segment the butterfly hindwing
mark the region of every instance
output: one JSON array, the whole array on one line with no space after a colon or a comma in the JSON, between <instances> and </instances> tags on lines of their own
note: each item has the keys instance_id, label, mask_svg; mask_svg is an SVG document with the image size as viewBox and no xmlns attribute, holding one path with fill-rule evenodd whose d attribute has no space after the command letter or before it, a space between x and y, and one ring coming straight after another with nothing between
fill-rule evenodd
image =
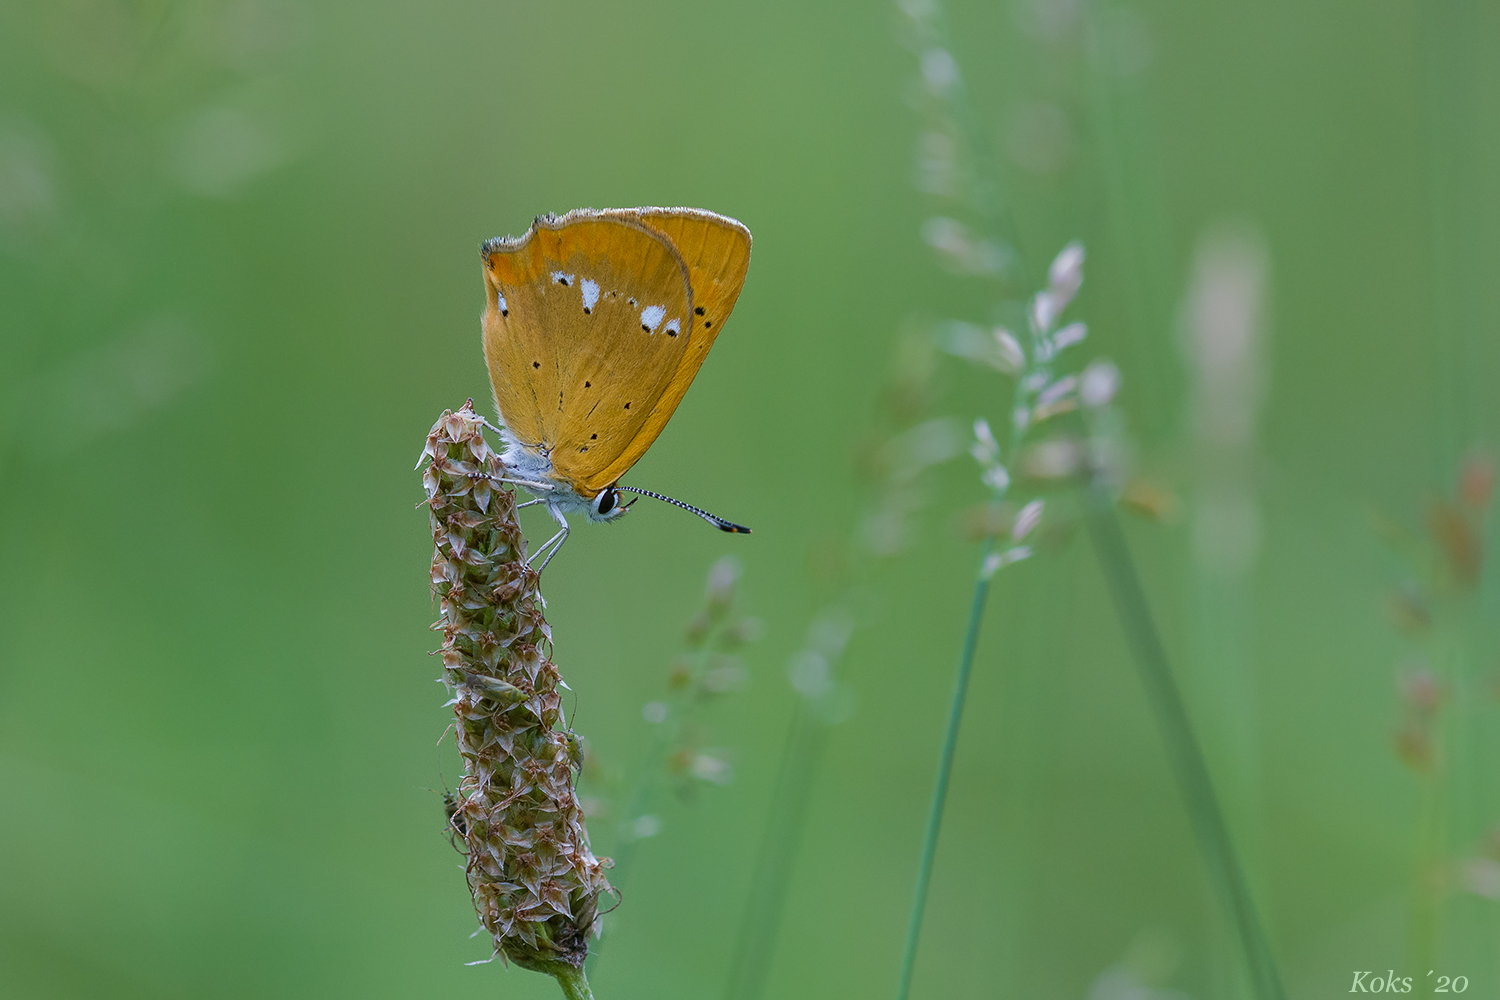
<instances>
[{"instance_id":1,"label":"butterfly hindwing","mask_svg":"<svg viewBox=\"0 0 1500 1000\"><path fill-rule=\"evenodd\" d=\"M645 449L635 447L688 356L694 305L688 269L669 237L637 220L581 210L560 218L543 217L521 238L489 241L483 251L488 299L483 320L485 355L501 418L518 441L549 455L555 475L589 498L613 482Z\"/></svg>"}]
</instances>

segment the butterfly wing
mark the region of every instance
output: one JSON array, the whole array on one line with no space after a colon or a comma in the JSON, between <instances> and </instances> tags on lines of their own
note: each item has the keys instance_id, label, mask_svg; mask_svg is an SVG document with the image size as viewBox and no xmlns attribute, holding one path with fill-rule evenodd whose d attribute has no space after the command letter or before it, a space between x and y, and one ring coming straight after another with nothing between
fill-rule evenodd
<instances>
[{"instance_id":1,"label":"butterfly wing","mask_svg":"<svg viewBox=\"0 0 1500 1000\"><path fill-rule=\"evenodd\" d=\"M731 311L743 286L750 261L751 237L747 228L736 220L704 210L685 208L640 208L599 213L605 216L640 222L670 240L688 268L693 307L691 330L686 349L666 388L639 431L618 456L590 482L596 490L617 481L639 459L659 435L691 384Z\"/></svg>"},{"instance_id":2,"label":"butterfly wing","mask_svg":"<svg viewBox=\"0 0 1500 1000\"><path fill-rule=\"evenodd\" d=\"M688 356L694 306L688 268L668 236L637 219L582 210L562 217L542 217L520 238L488 241L482 251L488 299L483 319L484 350L498 409L509 431L522 443L549 455L555 476L588 498L612 483L646 450L639 443ZM646 445L660 432L651 430Z\"/></svg>"}]
</instances>

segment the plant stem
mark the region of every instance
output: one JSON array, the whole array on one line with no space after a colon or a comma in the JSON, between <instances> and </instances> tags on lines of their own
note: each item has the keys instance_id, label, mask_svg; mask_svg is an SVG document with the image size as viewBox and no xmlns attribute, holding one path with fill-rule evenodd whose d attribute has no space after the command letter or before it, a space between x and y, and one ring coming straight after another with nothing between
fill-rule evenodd
<instances>
[{"instance_id":1,"label":"plant stem","mask_svg":"<svg viewBox=\"0 0 1500 1000\"><path fill-rule=\"evenodd\" d=\"M1272 954L1234 848L1208 770L1155 625L1143 587L1110 496L1102 484L1089 487L1089 524L1097 553L1121 623L1168 750L1208 871L1242 943L1254 995L1261 1000L1284 1000L1285 995Z\"/></svg>"},{"instance_id":2,"label":"plant stem","mask_svg":"<svg viewBox=\"0 0 1500 1000\"><path fill-rule=\"evenodd\" d=\"M567 1000L594 1000L584 969L563 963L556 963L556 967L550 971L559 984Z\"/></svg>"},{"instance_id":3,"label":"plant stem","mask_svg":"<svg viewBox=\"0 0 1500 1000\"><path fill-rule=\"evenodd\" d=\"M916 883L902 960L897 1000L908 1000L932 867L942 820L959 730L979 632L990 584L990 576L983 568L994 546L993 538L986 541L980 556L981 570L977 577L935 783L920 855Z\"/></svg>"},{"instance_id":4,"label":"plant stem","mask_svg":"<svg viewBox=\"0 0 1500 1000\"><path fill-rule=\"evenodd\" d=\"M779 930L791 868L794 863L805 820L810 791L827 742L829 723L804 699L790 725L771 800L768 823L754 867L750 893L731 966L731 976L726 996L733 1000L758 1000L762 993Z\"/></svg>"},{"instance_id":5,"label":"plant stem","mask_svg":"<svg viewBox=\"0 0 1500 1000\"><path fill-rule=\"evenodd\" d=\"M947 93L948 110L973 161L973 179L966 206L983 225L985 230L1005 241L1015 255L1014 262L1020 274L1013 276L1020 288L1030 288L1033 283L1029 268L1029 259L1023 248L1011 201L1006 197L1003 188L1004 172L1000 170L988 130L974 109L963 77L959 73L949 86ZM931 44L951 55L954 50L951 29L942 3L933 2L927 6L926 23L932 34Z\"/></svg>"},{"instance_id":6,"label":"plant stem","mask_svg":"<svg viewBox=\"0 0 1500 1000\"><path fill-rule=\"evenodd\" d=\"M1432 968L1435 962L1440 934L1442 893L1437 874L1441 862L1446 834L1446 775L1439 770L1425 780L1419 808L1411 909L1409 955L1412 968L1423 969ZM1424 976L1415 990L1415 997L1430 997L1433 992L1433 983Z\"/></svg>"}]
</instances>

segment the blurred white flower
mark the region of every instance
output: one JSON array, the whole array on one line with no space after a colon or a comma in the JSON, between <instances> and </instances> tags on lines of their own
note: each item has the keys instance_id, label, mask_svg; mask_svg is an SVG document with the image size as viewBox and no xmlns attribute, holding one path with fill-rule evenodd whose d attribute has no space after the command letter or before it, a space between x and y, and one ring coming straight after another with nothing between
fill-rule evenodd
<instances>
[{"instance_id":1,"label":"blurred white flower","mask_svg":"<svg viewBox=\"0 0 1500 1000\"><path fill-rule=\"evenodd\" d=\"M733 598L733 589L742 572L739 561L733 556L726 555L715 562L711 567L708 575L706 588L709 599L716 603L728 603Z\"/></svg>"},{"instance_id":2,"label":"blurred white flower","mask_svg":"<svg viewBox=\"0 0 1500 1000\"><path fill-rule=\"evenodd\" d=\"M1023 540L1036 526L1040 522L1044 508L1044 500L1038 498L1027 503L1017 514L1010 536L1017 541Z\"/></svg>"},{"instance_id":3,"label":"blurred white flower","mask_svg":"<svg viewBox=\"0 0 1500 1000\"><path fill-rule=\"evenodd\" d=\"M1141 932L1131 944L1121 960L1107 968L1094 980L1089 989L1088 1000L1190 1000L1184 992L1162 985L1181 964L1181 947L1173 936L1164 931L1148 929Z\"/></svg>"},{"instance_id":4,"label":"blurred white flower","mask_svg":"<svg viewBox=\"0 0 1500 1000\"><path fill-rule=\"evenodd\" d=\"M1064 247L1055 258L1049 268L1049 291L1058 299L1057 308L1059 312L1067 306L1080 288L1083 276L1082 269L1085 258L1085 252L1082 244L1076 241Z\"/></svg>"},{"instance_id":5,"label":"blurred white flower","mask_svg":"<svg viewBox=\"0 0 1500 1000\"><path fill-rule=\"evenodd\" d=\"M1465 891L1492 900L1500 900L1500 861L1486 857L1476 857L1462 863L1459 869L1459 881Z\"/></svg>"},{"instance_id":6,"label":"blurred white flower","mask_svg":"<svg viewBox=\"0 0 1500 1000\"><path fill-rule=\"evenodd\" d=\"M1048 407L1070 393L1074 391L1079 381L1076 376L1069 375L1055 381L1040 392L1037 398L1038 407Z\"/></svg>"},{"instance_id":7,"label":"blurred white flower","mask_svg":"<svg viewBox=\"0 0 1500 1000\"><path fill-rule=\"evenodd\" d=\"M1087 334L1087 326L1082 322L1074 322L1060 329L1052 338L1052 345L1055 352L1059 352L1084 340Z\"/></svg>"},{"instance_id":8,"label":"blurred white flower","mask_svg":"<svg viewBox=\"0 0 1500 1000\"><path fill-rule=\"evenodd\" d=\"M1114 365L1106 360L1095 360L1086 367L1081 377L1079 395L1083 405L1091 409L1097 409L1109 404L1117 393L1121 383L1120 373Z\"/></svg>"},{"instance_id":9,"label":"blurred white flower","mask_svg":"<svg viewBox=\"0 0 1500 1000\"><path fill-rule=\"evenodd\" d=\"M994 436L987 421L981 418L974 422L975 442L970 451L972 456L983 465L988 465L997 461L1000 456L1000 450L998 442Z\"/></svg>"},{"instance_id":10,"label":"blurred white flower","mask_svg":"<svg viewBox=\"0 0 1500 1000\"><path fill-rule=\"evenodd\" d=\"M1261 520L1255 486L1255 439L1269 371L1264 359L1266 301L1269 283L1269 258L1265 243L1256 229L1240 222L1211 227L1200 239L1194 253L1192 275L1180 314L1180 343L1190 376L1189 426L1196 440L1199 473L1192 503L1194 557L1202 569L1235 576L1249 572L1256 559L1261 537Z\"/></svg>"},{"instance_id":11,"label":"blurred white flower","mask_svg":"<svg viewBox=\"0 0 1500 1000\"><path fill-rule=\"evenodd\" d=\"M1003 327L997 327L993 333L1001 353L1009 369L1008 373L1015 374L1024 368L1026 362L1025 353L1016 337L1007 329Z\"/></svg>"},{"instance_id":12,"label":"blurred white flower","mask_svg":"<svg viewBox=\"0 0 1500 1000\"><path fill-rule=\"evenodd\" d=\"M1029 475L1039 478L1048 479L1064 478L1074 474L1081 468L1084 452L1077 441L1066 438L1058 438L1037 443L1026 455L1026 470Z\"/></svg>"},{"instance_id":13,"label":"blurred white flower","mask_svg":"<svg viewBox=\"0 0 1500 1000\"><path fill-rule=\"evenodd\" d=\"M1263 320L1270 265L1264 241L1255 230L1238 223L1210 229L1200 240L1195 251L1193 273L1181 313L1180 344L1192 376L1192 427L1201 441L1213 448L1249 442L1253 437L1265 388Z\"/></svg>"},{"instance_id":14,"label":"blurred white flower","mask_svg":"<svg viewBox=\"0 0 1500 1000\"><path fill-rule=\"evenodd\" d=\"M960 221L944 216L932 216L922 224L921 238L935 250L949 267L961 274L984 275L998 274L1008 267L1011 257L1007 247L975 235Z\"/></svg>"},{"instance_id":15,"label":"blurred white flower","mask_svg":"<svg viewBox=\"0 0 1500 1000\"><path fill-rule=\"evenodd\" d=\"M852 636L855 624L853 617L848 611L841 608L830 608L820 613L809 626L807 642L807 646L824 656L830 663L840 658Z\"/></svg>"},{"instance_id":16,"label":"blurred white flower","mask_svg":"<svg viewBox=\"0 0 1500 1000\"><path fill-rule=\"evenodd\" d=\"M954 320L943 325L939 338L940 347L947 353L989 366L1005 374L1014 375L1024 363L1024 357L1017 361L1016 356L999 336L1000 331L990 332L970 323Z\"/></svg>"},{"instance_id":17,"label":"blurred white flower","mask_svg":"<svg viewBox=\"0 0 1500 1000\"><path fill-rule=\"evenodd\" d=\"M737 661L731 661L707 671L703 676L702 686L705 691L715 694L721 694L741 689L744 685L747 677L744 667Z\"/></svg>"},{"instance_id":18,"label":"blurred white flower","mask_svg":"<svg viewBox=\"0 0 1500 1000\"><path fill-rule=\"evenodd\" d=\"M991 553L985 560L981 568L981 576L985 579L989 579L1000 569L1007 565L1029 558L1032 554L1031 546L1014 546L1001 552Z\"/></svg>"},{"instance_id":19,"label":"blurred white flower","mask_svg":"<svg viewBox=\"0 0 1500 1000\"><path fill-rule=\"evenodd\" d=\"M935 92L945 92L958 82L959 70L956 60L946 49L934 47L923 53L920 59L920 70L924 80Z\"/></svg>"},{"instance_id":20,"label":"blurred white flower","mask_svg":"<svg viewBox=\"0 0 1500 1000\"><path fill-rule=\"evenodd\" d=\"M1035 332L1040 335L1048 333L1054 324L1061 309L1055 296L1049 292L1038 292L1032 299L1030 305L1030 317L1032 326Z\"/></svg>"},{"instance_id":21,"label":"blurred white flower","mask_svg":"<svg viewBox=\"0 0 1500 1000\"><path fill-rule=\"evenodd\" d=\"M834 685L832 670L827 658L820 653L810 649L803 649L794 654L788 664L788 678L793 688L807 698L818 698L828 693Z\"/></svg>"},{"instance_id":22,"label":"blurred white flower","mask_svg":"<svg viewBox=\"0 0 1500 1000\"><path fill-rule=\"evenodd\" d=\"M708 782L721 785L728 784L732 779L733 770L731 765L727 760L710 753L700 753L694 757L691 767L691 773L695 777Z\"/></svg>"}]
</instances>

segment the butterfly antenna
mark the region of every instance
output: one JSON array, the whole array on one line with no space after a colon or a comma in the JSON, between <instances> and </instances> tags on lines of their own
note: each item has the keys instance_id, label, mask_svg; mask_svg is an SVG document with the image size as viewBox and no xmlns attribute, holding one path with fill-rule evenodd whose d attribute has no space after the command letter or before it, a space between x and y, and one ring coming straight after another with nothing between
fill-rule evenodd
<instances>
[{"instance_id":1,"label":"butterfly antenna","mask_svg":"<svg viewBox=\"0 0 1500 1000\"><path fill-rule=\"evenodd\" d=\"M724 532L748 534L752 532L750 528L731 522L691 505L661 494L646 490L616 485L615 489L650 497L663 501L693 513Z\"/></svg>"}]
</instances>

